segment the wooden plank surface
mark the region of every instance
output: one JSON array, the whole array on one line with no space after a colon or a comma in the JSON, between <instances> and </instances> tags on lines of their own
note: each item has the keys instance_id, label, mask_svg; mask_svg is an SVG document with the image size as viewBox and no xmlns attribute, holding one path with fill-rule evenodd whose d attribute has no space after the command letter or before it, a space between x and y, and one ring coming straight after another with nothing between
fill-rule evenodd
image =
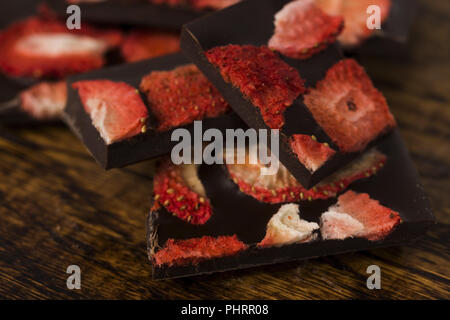
<instances>
[{"instance_id":1,"label":"wooden plank surface","mask_svg":"<svg viewBox=\"0 0 450 320\"><path fill-rule=\"evenodd\" d=\"M363 298L386 299L429 298L438 299L449 298L450 280L449 244L450 232L450 41L450 1L428 0L422 2L418 18L412 32L411 56L407 59L389 61L373 58L364 61L376 84L386 95L419 171L439 223L425 237L408 246L389 248L204 276L164 281L152 281L145 246L145 217L149 209L154 162L150 161L122 169L104 172L93 160L77 139L63 125L20 128L0 128L0 298L107 299L223 299L332 299ZM382 274L382 290L368 290L366 286L366 267L373 264L380 265ZM82 290L69 290L66 286L66 268L73 264L80 266L82 274Z\"/></svg>"}]
</instances>

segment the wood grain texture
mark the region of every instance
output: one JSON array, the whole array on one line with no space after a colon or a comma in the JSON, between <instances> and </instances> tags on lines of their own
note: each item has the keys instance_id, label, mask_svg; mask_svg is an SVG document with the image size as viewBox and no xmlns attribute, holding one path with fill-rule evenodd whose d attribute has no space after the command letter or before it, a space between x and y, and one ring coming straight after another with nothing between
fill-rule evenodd
<instances>
[{"instance_id":1,"label":"wood grain texture","mask_svg":"<svg viewBox=\"0 0 450 320\"><path fill-rule=\"evenodd\" d=\"M150 161L122 169L104 172L93 160L77 139L63 126L0 128L0 298L52 299L101 299L207 299L346 299L350 298L397 299L419 298L450 299L450 196L450 42L450 1L428 0L422 2L418 18L412 32L411 55L407 59L390 61L373 58L363 60L376 84L386 95L419 171L425 188L430 197L439 224L420 240L408 246L375 250L211 275L164 281L152 281L145 246L145 217L149 209L154 162ZM66 267L72 264L80 265L82 272L82 289L71 291L66 288ZM366 267L373 264L380 265L382 272L382 290L368 290L366 286Z\"/></svg>"}]
</instances>

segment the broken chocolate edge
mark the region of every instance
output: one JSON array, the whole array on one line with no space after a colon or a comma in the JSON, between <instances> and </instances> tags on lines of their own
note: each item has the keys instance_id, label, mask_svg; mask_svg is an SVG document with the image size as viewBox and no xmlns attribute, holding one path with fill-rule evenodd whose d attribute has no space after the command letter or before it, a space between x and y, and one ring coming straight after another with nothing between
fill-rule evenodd
<instances>
[{"instance_id":1,"label":"broken chocolate edge","mask_svg":"<svg viewBox=\"0 0 450 320\"><path fill-rule=\"evenodd\" d=\"M158 239L163 243L172 238L180 240L199 237L206 235L215 237L236 234L239 239L247 244L258 243L264 236L266 226L270 219L283 203L268 203L260 201L252 196L241 191L238 184L234 182L225 165L202 165L199 169L199 177L206 191L207 196L213 209L213 213L209 220L200 225L193 225L174 216L162 205L157 211L161 213L157 220L161 227L158 234ZM408 171L398 166L403 165L412 169L411 164L400 164L399 160L390 158L380 171L376 175L366 179L361 179L354 182L347 188L337 194L340 194L349 189L362 193L368 193L372 197L393 210L401 212L402 219L414 221L426 216L424 208L428 208L430 204L423 200L423 191L417 189L418 181L407 177ZM309 221L319 223L319 216L337 201L336 197L311 201L307 199L284 202L300 204L301 217ZM420 207L416 208L402 197L398 198L390 195L397 195L398 190L403 190ZM398 135L389 140L386 145L382 147L382 152L386 152L386 147L392 151L393 146L398 145ZM396 174L404 177L405 181L399 181L395 183L389 182ZM402 158L406 157L403 152ZM396 173L399 169L401 173ZM230 224L230 220L235 222ZM246 214L242 215L243 210ZM252 228L248 229L251 224Z\"/></svg>"},{"instance_id":2,"label":"broken chocolate edge","mask_svg":"<svg viewBox=\"0 0 450 320\"><path fill-rule=\"evenodd\" d=\"M63 113L63 119L83 143L95 159L99 165L106 169L121 167L170 153L171 149L179 142L170 140L172 132L179 128L187 129L193 137L194 127L193 123L186 124L160 133L154 130L150 129L144 133L107 145L93 124L89 114L85 111L77 90L72 88L72 84L77 81L97 79L108 79L114 81L123 81L137 88L143 76L153 71L162 70L169 70L189 62L179 53L169 55L126 65L111 67L71 77L67 80L68 96L66 107ZM214 118L205 118L201 120L203 129L216 128L220 130L242 128L246 126L234 113L230 112ZM151 114L146 97L140 93L144 103Z\"/></svg>"},{"instance_id":3,"label":"broken chocolate edge","mask_svg":"<svg viewBox=\"0 0 450 320\"><path fill-rule=\"evenodd\" d=\"M286 261L304 259L346 252L407 243L423 233L436 222L431 210L430 204L418 180L418 174L410 159L409 154L397 129L394 135L380 145L380 150L388 156L388 162L378 174L370 178L357 181L349 188L357 192L368 193L373 199L378 200L381 204L399 212L403 222L396 227L386 238L373 242L365 239L353 238L342 240L322 240L314 242L277 247L265 248L262 254L254 253L254 244L244 239L238 233L238 239L251 246L248 249L233 256L205 260L194 266L190 265L170 267L165 266L159 267L153 266L155 279L184 276L243 268ZM207 169L200 172L200 177L215 210L224 210L229 213L229 208L223 208L221 204L239 199L239 207L253 206L269 206L274 213L279 205L273 205L265 204L245 194L239 194L239 189L226 174L223 165L201 166ZM169 238L180 239L187 239L199 237L205 235L212 236L229 235L237 230L235 227L225 230L221 227L217 232L208 231L208 223L224 212L215 212L205 226L193 226L173 216L161 206L153 220L147 221L158 227L158 238L163 246ZM336 199L305 202L301 208L301 217L309 221L315 221L321 218L317 214L330 206ZM303 256L297 251L301 246L302 252L311 246L315 249L308 255ZM177 237L177 233L170 230L174 227L183 231L181 237ZM258 230L255 238L262 239L265 230ZM399 179L392 180L392 174L400 174ZM260 225L265 227L267 222L265 217ZM288 250L288 258L283 256L284 250ZM221 203L217 204L217 197L221 197ZM192 229L193 233L186 233L187 229ZM215 224L220 226L221 218ZM214 191L217 185L223 186ZM293 247L292 252L285 248ZM388 188L379 188L387 184ZM222 188L229 190L226 194ZM257 209L260 214L265 213ZM269 256L271 261L266 261Z\"/></svg>"},{"instance_id":4,"label":"broken chocolate edge","mask_svg":"<svg viewBox=\"0 0 450 320\"><path fill-rule=\"evenodd\" d=\"M294 101L291 108L285 110L285 115L295 108L296 115L295 119L306 119L302 124L301 128L310 132L297 132L302 134L313 135L319 138L321 142L327 142L337 153L327 161L318 169L313 174L301 163L291 149L288 142L289 137L285 134L284 129L280 129L280 145L279 156L280 160L301 184L308 189L319 183L322 179L328 176L387 137L393 130L381 133L378 137L370 142L364 149L357 152L347 153L341 153L331 139L318 124L304 104L301 96ZM217 68L208 61L203 47L199 41L189 28L190 24L183 27L181 35L181 48L221 93L236 113L251 127L257 129L270 129L265 123L261 115L259 108L255 107L249 100L245 98L240 90L224 80ZM336 51L335 45L331 45L328 50ZM326 51L318 54L327 55ZM313 124L308 124L306 120L313 122ZM292 127L288 122L284 125Z\"/></svg>"},{"instance_id":5,"label":"broken chocolate edge","mask_svg":"<svg viewBox=\"0 0 450 320\"><path fill-rule=\"evenodd\" d=\"M364 250L387 247L411 243L426 232L432 226L432 222L425 222L411 223L407 225L401 224L396 227L393 232L381 241L373 242L360 238L351 238L343 240L326 240L307 243L302 243L287 245L279 247L260 248L252 246L245 250L231 256L208 259L201 261L194 265L182 265L169 267L165 265L159 267L152 264L152 276L155 280L190 276L208 274L268 265L317 258L317 257L341 254Z\"/></svg>"}]
</instances>

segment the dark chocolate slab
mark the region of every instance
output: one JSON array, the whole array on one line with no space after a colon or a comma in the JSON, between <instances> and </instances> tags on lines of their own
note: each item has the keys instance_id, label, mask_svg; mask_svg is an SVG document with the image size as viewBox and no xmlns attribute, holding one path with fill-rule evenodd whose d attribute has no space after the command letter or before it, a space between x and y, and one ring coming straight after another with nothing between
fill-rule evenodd
<instances>
[{"instance_id":1,"label":"dark chocolate slab","mask_svg":"<svg viewBox=\"0 0 450 320\"><path fill-rule=\"evenodd\" d=\"M72 88L72 83L82 80L105 79L125 82L138 89L142 77L155 70L170 70L190 62L179 53L162 57L125 65L102 69L68 78L68 101L63 116L65 121L82 141L98 163L106 169L121 167L138 162L170 153L172 147L179 142L172 142L170 138L174 128L168 131L160 133L150 128L143 134L121 141L106 145L97 130L92 124L89 114L85 111L77 91ZM225 129L246 128L245 124L233 113L231 112L215 118L207 118L202 121L203 131L210 128ZM193 136L194 124L189 124L178 128L186 128ZM145 96L141 94L144 102L148 107ZM150 118L152 118L150 108Z\"/></svg>"},{"instance_id":2,"label":"dark chocolate slab","mask_svg":"<svg viewBox=\"0 0 450 320\"><path fill-rule=\"evenodd\" d=\"M181 37L181 47L186 54L202 71L218 89L234 110L249 126L258 129L269 129L263 120L259 109L246 99L240 90L224 80L218 69L208 61L205 55L205 51L214 47L230 44L237 44L241 45L250 44L258 46L267 44L274 31L273 19L275 14L290 0L272 1L249 0L209 15L184 26ZM349 153L341 153L331 139L318 124L303 102L303 97L301 96L283 113L286 123L280 131L280 150L279 159L303 186L310 188L346 164L364 151ZM317 170L313 174L298 160L297 155L293 153L289 145L288 138L294 134L315 135L320 142L327 142L332 148L336 150L336 154ZM306 86L310 87L325 76L327 70L343 57L340 48L337 44L332 44L325 50L306 60L294 59L279 55L283 60L299 71L302 78L306 80ZM376 144L384 138L384 133L368 145L366 150Z\"/></svg>"},{"instance_id":3,"label":"dark chocolate slab","mask_svg":"<svg viewBox=\"0 0 450 320\"><path fill-rule=\"evenodd\" d=\"M157 27L172 29L180 29L182 25L200 17L212 11L210 10L197 10L187 7L173 7L165 5L156 5L144 0L107 0L107 1L96 3L82 3L78 4L81 10L83 21L97 23L114 24L118 24L130 26ZM68 5L65 1L57 0L46 0L49 5L55 12L64 17L67 17L66 10Z\"/></svg>"},{"instance_id":4,"label":"dark chocolate slab","mask_svg":"<svg viewBox=\"0 0 450 320\"><path fill-rule=\"evenodd\" d=\"M315 242L260 249L255 245L264 238L268 221L279 210L280 204L275 205L263 203L239 191L238 186L232 181L223 165L202 165L198 173L213 207L212 217L203 225L192 225L174 216L163 208L149 214L148 225L148 240L149 250L162 248L168 239L186 239L200 237L205 235L213 237L236 234L239 239L251 247L247 250L233 256L207 260L194 265L170 267L161 267L153 266L153 278L160 279L185 276L244 268L293 260L305 259L348 252L403 244L415 239L426 231L435 222L429 203L419 182L417 172L397 129L377 148L388 156L387 164L373 177L357 181L350 186L351 190L369 194L371 198L379 200L381 204L399 212L403 222L389 235L385 239L378 241L369 241L365 239L325 240L318 238ZM335 203L336 199L308 201L299 202L301 219L318 222L321 214L331 205Z\"/></svg>"},{"instance_id":5,"label":"dark chocolate slab","mask_svg":"<svg viewBox=\"0 0 450 320\"><path fill-rule=\"evenodd\" d=\"M19 83L5 76L0 74L0 123L6 123L11 122L15 123L24 119L25 115L24 113L20 111L20 102L17 98L17 95L23 90L27 88L27 85Z\"/></svg>"},{"instance_id":6,"label":"dark chocolate slab","mask_svg":"<svg viewBox=\"0 0 450 320\"><path fill-rule=\"evenodd\" d=\"M25 112L20 109L20 101L15 99L7 102L8 109L2 109L6 104L0 104L0 124L13 125L26 125L31 124L39 122L38 121ZM10 109L10 102L14 103Z\"/></svg>"}]
</instances>

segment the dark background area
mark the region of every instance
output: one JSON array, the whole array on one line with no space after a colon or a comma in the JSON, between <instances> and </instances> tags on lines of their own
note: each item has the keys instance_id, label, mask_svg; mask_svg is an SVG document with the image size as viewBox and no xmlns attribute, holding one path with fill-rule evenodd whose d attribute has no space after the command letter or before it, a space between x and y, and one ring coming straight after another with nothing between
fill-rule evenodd
<instances>
[{"instance_id":1,"label":"dark background area","mask_svg":"<svg viewBox=\"0 0 450 320\"><path fill-rule=\"evenodd\" d=\"M430 198L438 224L424 237L409 246L388 248L211 275L164 281L152 281L150 267L146 254L145 231L145 217L150 208L150 200L154 162L150 161L122 169L105 172L94 161L75 136L64 126L0 127L0 298L51 299L142 299L328 299L364 298L385 299L449 298L450 280L449 244L450 234L450 42L450 1L422 0L419 13L412 30L408 56L398 59L363 58L361 62L366 66L376 85L386 96L421 177L425 190ZM23 5L31 1L18 0L0 2L0 26L33 10L33 6ZM379 265L382 272L382 290L367 290L366 285L366 267L373 264ZM73 264L80 266L82 273L82 289L72 291L66 288L66 268Z\"/></svg>"}]
</instances>

